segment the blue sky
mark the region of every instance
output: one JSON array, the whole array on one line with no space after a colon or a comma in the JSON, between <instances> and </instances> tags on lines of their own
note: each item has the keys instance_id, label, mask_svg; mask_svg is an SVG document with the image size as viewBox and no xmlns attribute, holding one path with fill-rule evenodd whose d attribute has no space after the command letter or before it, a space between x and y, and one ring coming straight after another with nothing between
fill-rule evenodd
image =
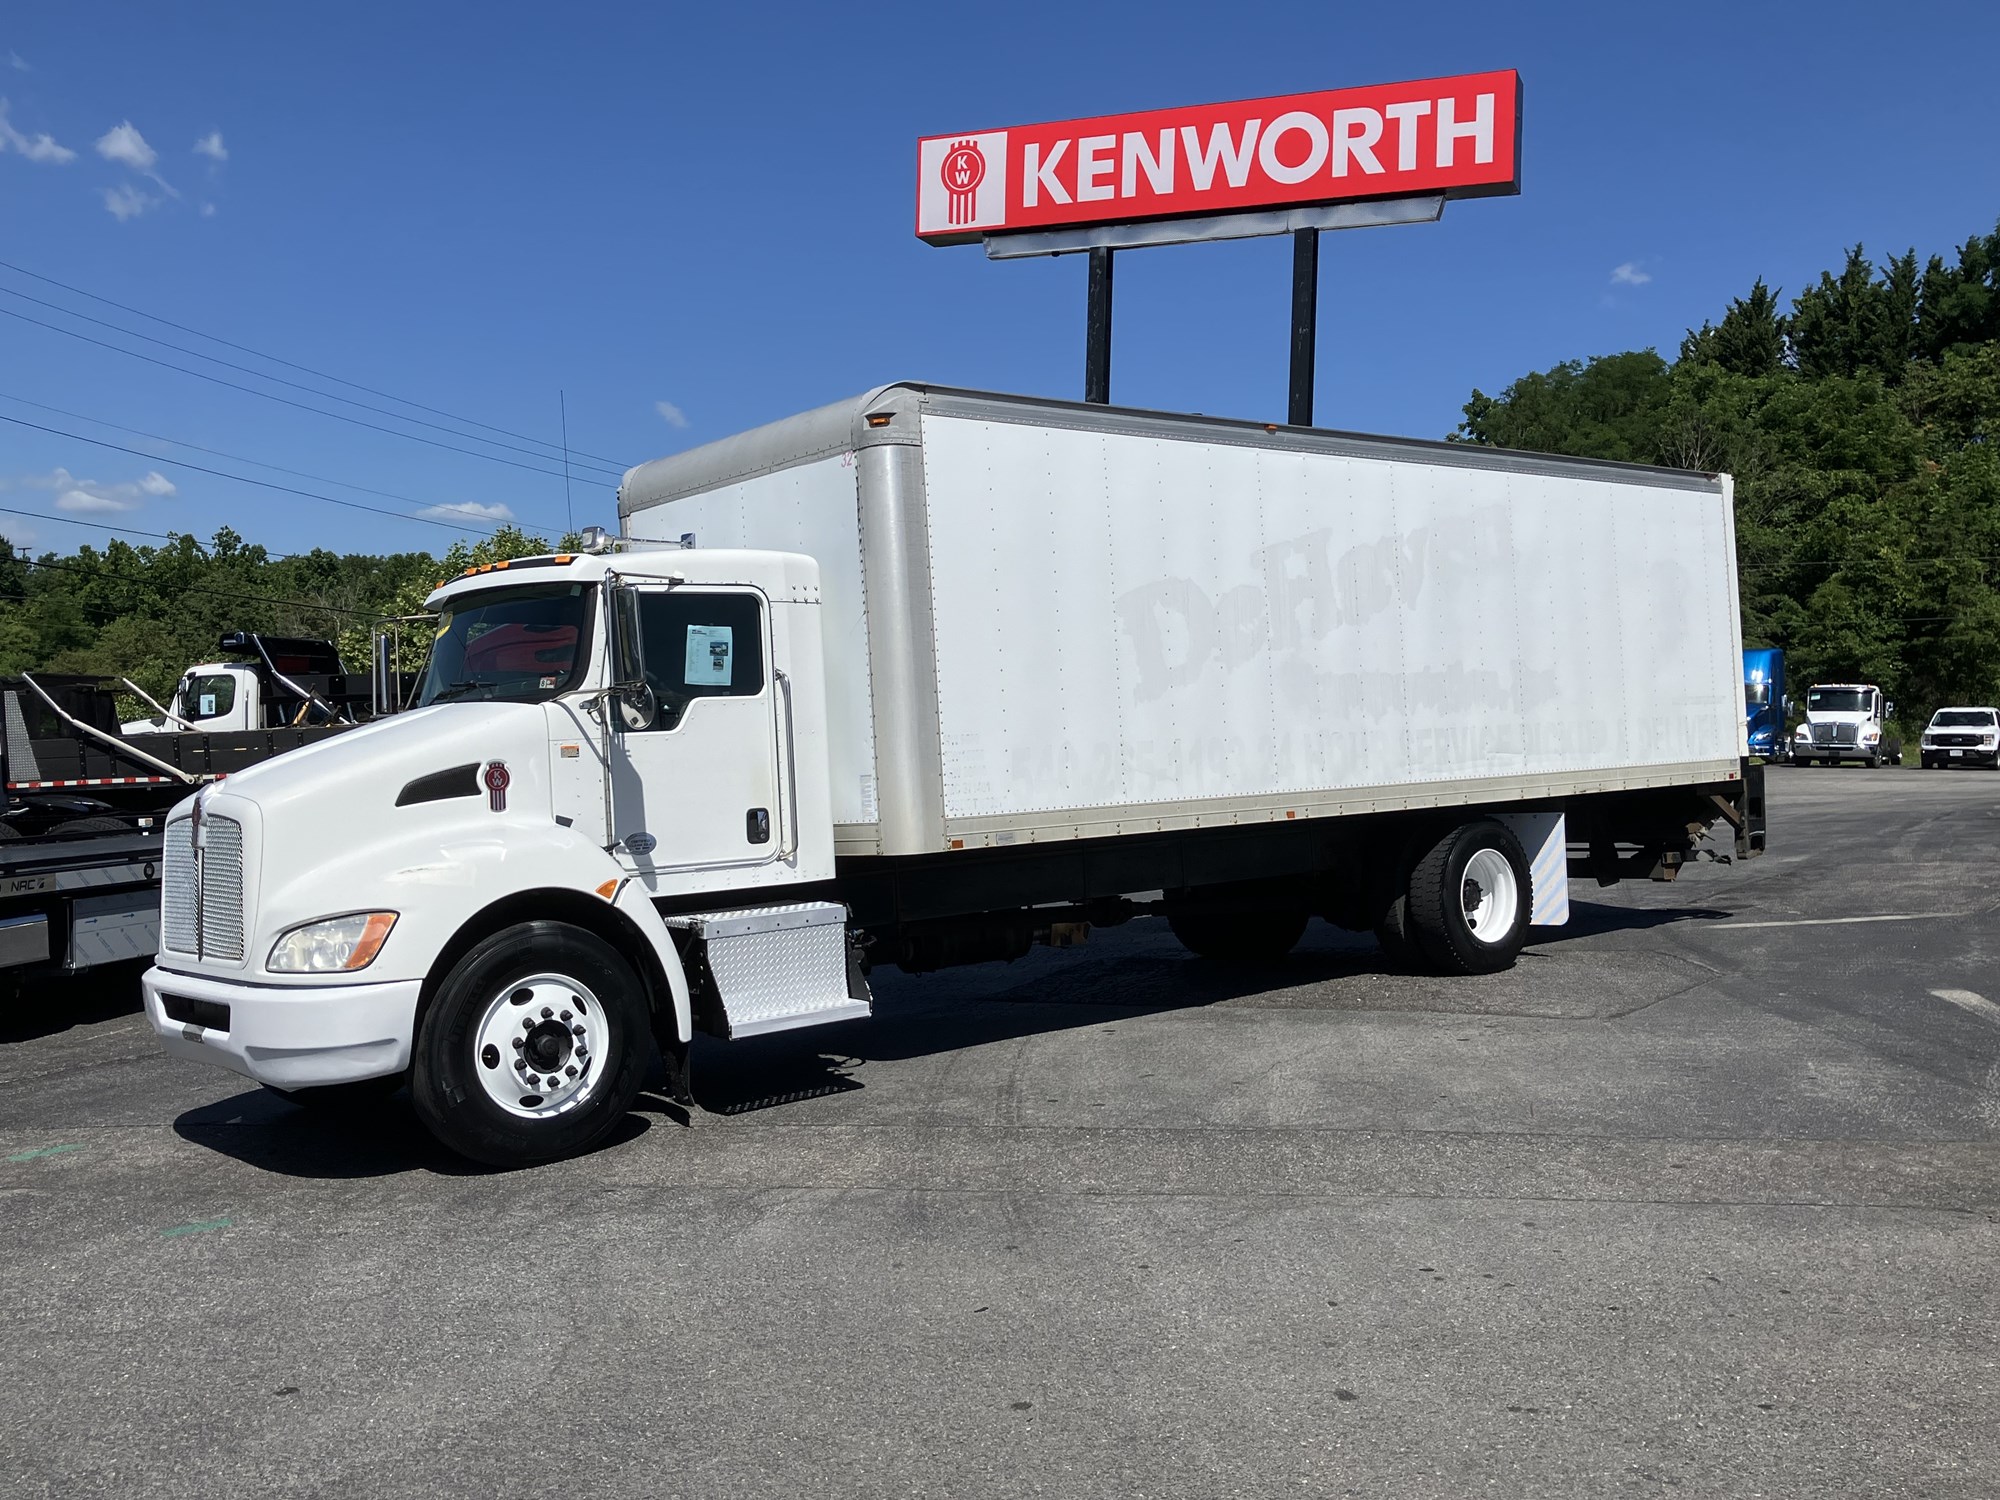
<instances>
[{"instance_id":1,"label":"blue sky","mask_svg":"<svg viewBox=\"0 0 2000 1500\"><path fill-rule=\"evenodd\" d=\"M930 249L911 235L914 143L922 134L1506 67L1524 74L1523 194L1450 205L1442 224L1330 235L1323 251L1318 417L1322 425L1431 437L1450 431L1468 394L1556 361L1677 340L1761 276L1793 293L1859 238L1874 252L1942 252L2000 219L2000 155L1990 114L2000 6L1932 4L1909 14L1856 5L1228 5L784 6L358 3L336 6L0 5L0 260L240 344L548 444L565 391L572 447L620 464L645 460L899 377L1071 397L1082 394L1083 259L990 263L977 248ZM441 550L454 530L403 517L435 506L471 506L553 533L567 518L559 456L498 451L538 473L387 436L183 375L0 316L0 394L363 487L339 490L0 399L0 414L143 450L135 455L0 422L0 506L155 531L237 530L275 549ZM1290 249L1279 239L1129 253L1119 260L1112 397L1127 404L1283 419ZM376 405L381 399L248 357L0 268L0 287ZM0 307L296 399L335 405L2 295ZM104 537L66 521L0 514L0 532L39 551ZM392 511L386 516L243 486L164 461L173 456ZM581 467L570 485L577 524L613 520L612 479Z\"/></svg>"}]
</instances>

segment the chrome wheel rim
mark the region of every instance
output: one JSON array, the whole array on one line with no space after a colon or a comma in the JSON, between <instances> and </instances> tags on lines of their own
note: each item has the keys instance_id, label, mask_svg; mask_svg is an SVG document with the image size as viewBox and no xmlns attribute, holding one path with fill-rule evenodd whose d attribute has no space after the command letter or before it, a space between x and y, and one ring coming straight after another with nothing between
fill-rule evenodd
<instances>
[{"instance_id":1,"label":"chrome wheel rim","mask_svg":"<svg viewBox=\"0 0 2000 1500\"><path fill-rule=\"evenodd\" d=\"M489 1099L511 1116L529 1119L547 1118L571 1111L591 1097L604 1074L609 1036L605 1013L593 992L569 976L538 974L512 982L490 1000L472 1037L474 1072Z\"/></svg>"},{"instance_id":2,"label":"chrome wheel rim","mask_svg":"<svg viewBox=\"0 0 2000 1500\"><path fill-rule=\"evenodd\" d=\"M1498 849L1482 848L1474 852L1466 864L1460 882L1461 908L1467 928L1476 941L1487 944L1502 942L1515 926L1520 904L1519 883L1511 863Z\"/></svg>"}]
</instances>

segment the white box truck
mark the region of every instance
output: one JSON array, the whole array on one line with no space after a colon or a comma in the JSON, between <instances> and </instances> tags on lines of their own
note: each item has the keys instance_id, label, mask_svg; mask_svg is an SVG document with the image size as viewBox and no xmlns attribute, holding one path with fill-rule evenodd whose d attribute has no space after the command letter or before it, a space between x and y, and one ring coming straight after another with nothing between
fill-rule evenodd
<instances>
[{"instance_id":1,"label":"white box truck","mask_svg":"<svg viewBox=\"0 0 2000 1500\"><path fill-rule=\"evenodd\" d=\"M1761 845L1761 798L1746 769L1730 481L1717 476L899 384L629 471L619 493L623 538L580 553L491 565L444 584L419 709L248 771L178 806L166 826L163 947L145 982L149 1017L167 1047L309 1099L409 1081L418 1115L450 1147L492 1164L542 1159L589 1146L629 1108L656 1040L684 1100L694 1031L731 1039L866 1016L871 965L923 969L1006 958L1141 914L1162 913L1189 949L1218 961L1282 957L1314 915L1377 935L1397 962L1463 975L1511 965L1531 923L1566 919L1568 875L1672 877L1719 821L1744 855Z\"/></svg>"}]
</instances>

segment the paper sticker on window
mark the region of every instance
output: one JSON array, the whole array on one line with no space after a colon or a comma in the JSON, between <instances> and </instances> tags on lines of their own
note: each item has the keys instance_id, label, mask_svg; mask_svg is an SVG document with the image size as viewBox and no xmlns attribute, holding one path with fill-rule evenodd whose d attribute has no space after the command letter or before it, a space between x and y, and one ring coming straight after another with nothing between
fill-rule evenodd
<instances>
[{"instance_id":1,"label":"paper sticker on window","mask_svg":"<svg viewBox=\"0 0 2000 1500\"><path fill-rule=\"evenodd\" d=\"M725 625L690 624L687 629L684 677L688 687L712 686L727 687L732 684L733 664L732 659L733 627Z\"/></svg>"},{"instance_id":2,"label":"paper sticker on window","mask_svg":"<svg viewBox=\"0 0 2000 1500\"><path fill-rule=\"evenodd\" d=\"M215 703L216 699L213 693L199 694L199 702L198 717L212 717L216 715Z\"/></svg>"}]
</instances>

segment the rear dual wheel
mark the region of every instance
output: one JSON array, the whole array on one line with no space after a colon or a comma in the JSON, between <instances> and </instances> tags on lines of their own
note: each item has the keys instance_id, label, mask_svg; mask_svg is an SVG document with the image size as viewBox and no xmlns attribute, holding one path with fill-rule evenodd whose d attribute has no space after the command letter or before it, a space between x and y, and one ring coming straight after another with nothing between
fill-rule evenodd
<instances>
[{"instance_id":1,"label":"rear dual wheel","mask_svg":"<svg viewBox=\"0 0 2000 1500\"><path fill-rule=\"evenodd\" d=\"M1386 957L1397 964L1444 974L1483 974L1511 968L1524 944L1533 907L1532 877L1519 841L1503 824L1482 820L1456 828L1425 851L1412 867L1405 889L1390 905L1375 933Z\"/></svg>"}]
</instances>

